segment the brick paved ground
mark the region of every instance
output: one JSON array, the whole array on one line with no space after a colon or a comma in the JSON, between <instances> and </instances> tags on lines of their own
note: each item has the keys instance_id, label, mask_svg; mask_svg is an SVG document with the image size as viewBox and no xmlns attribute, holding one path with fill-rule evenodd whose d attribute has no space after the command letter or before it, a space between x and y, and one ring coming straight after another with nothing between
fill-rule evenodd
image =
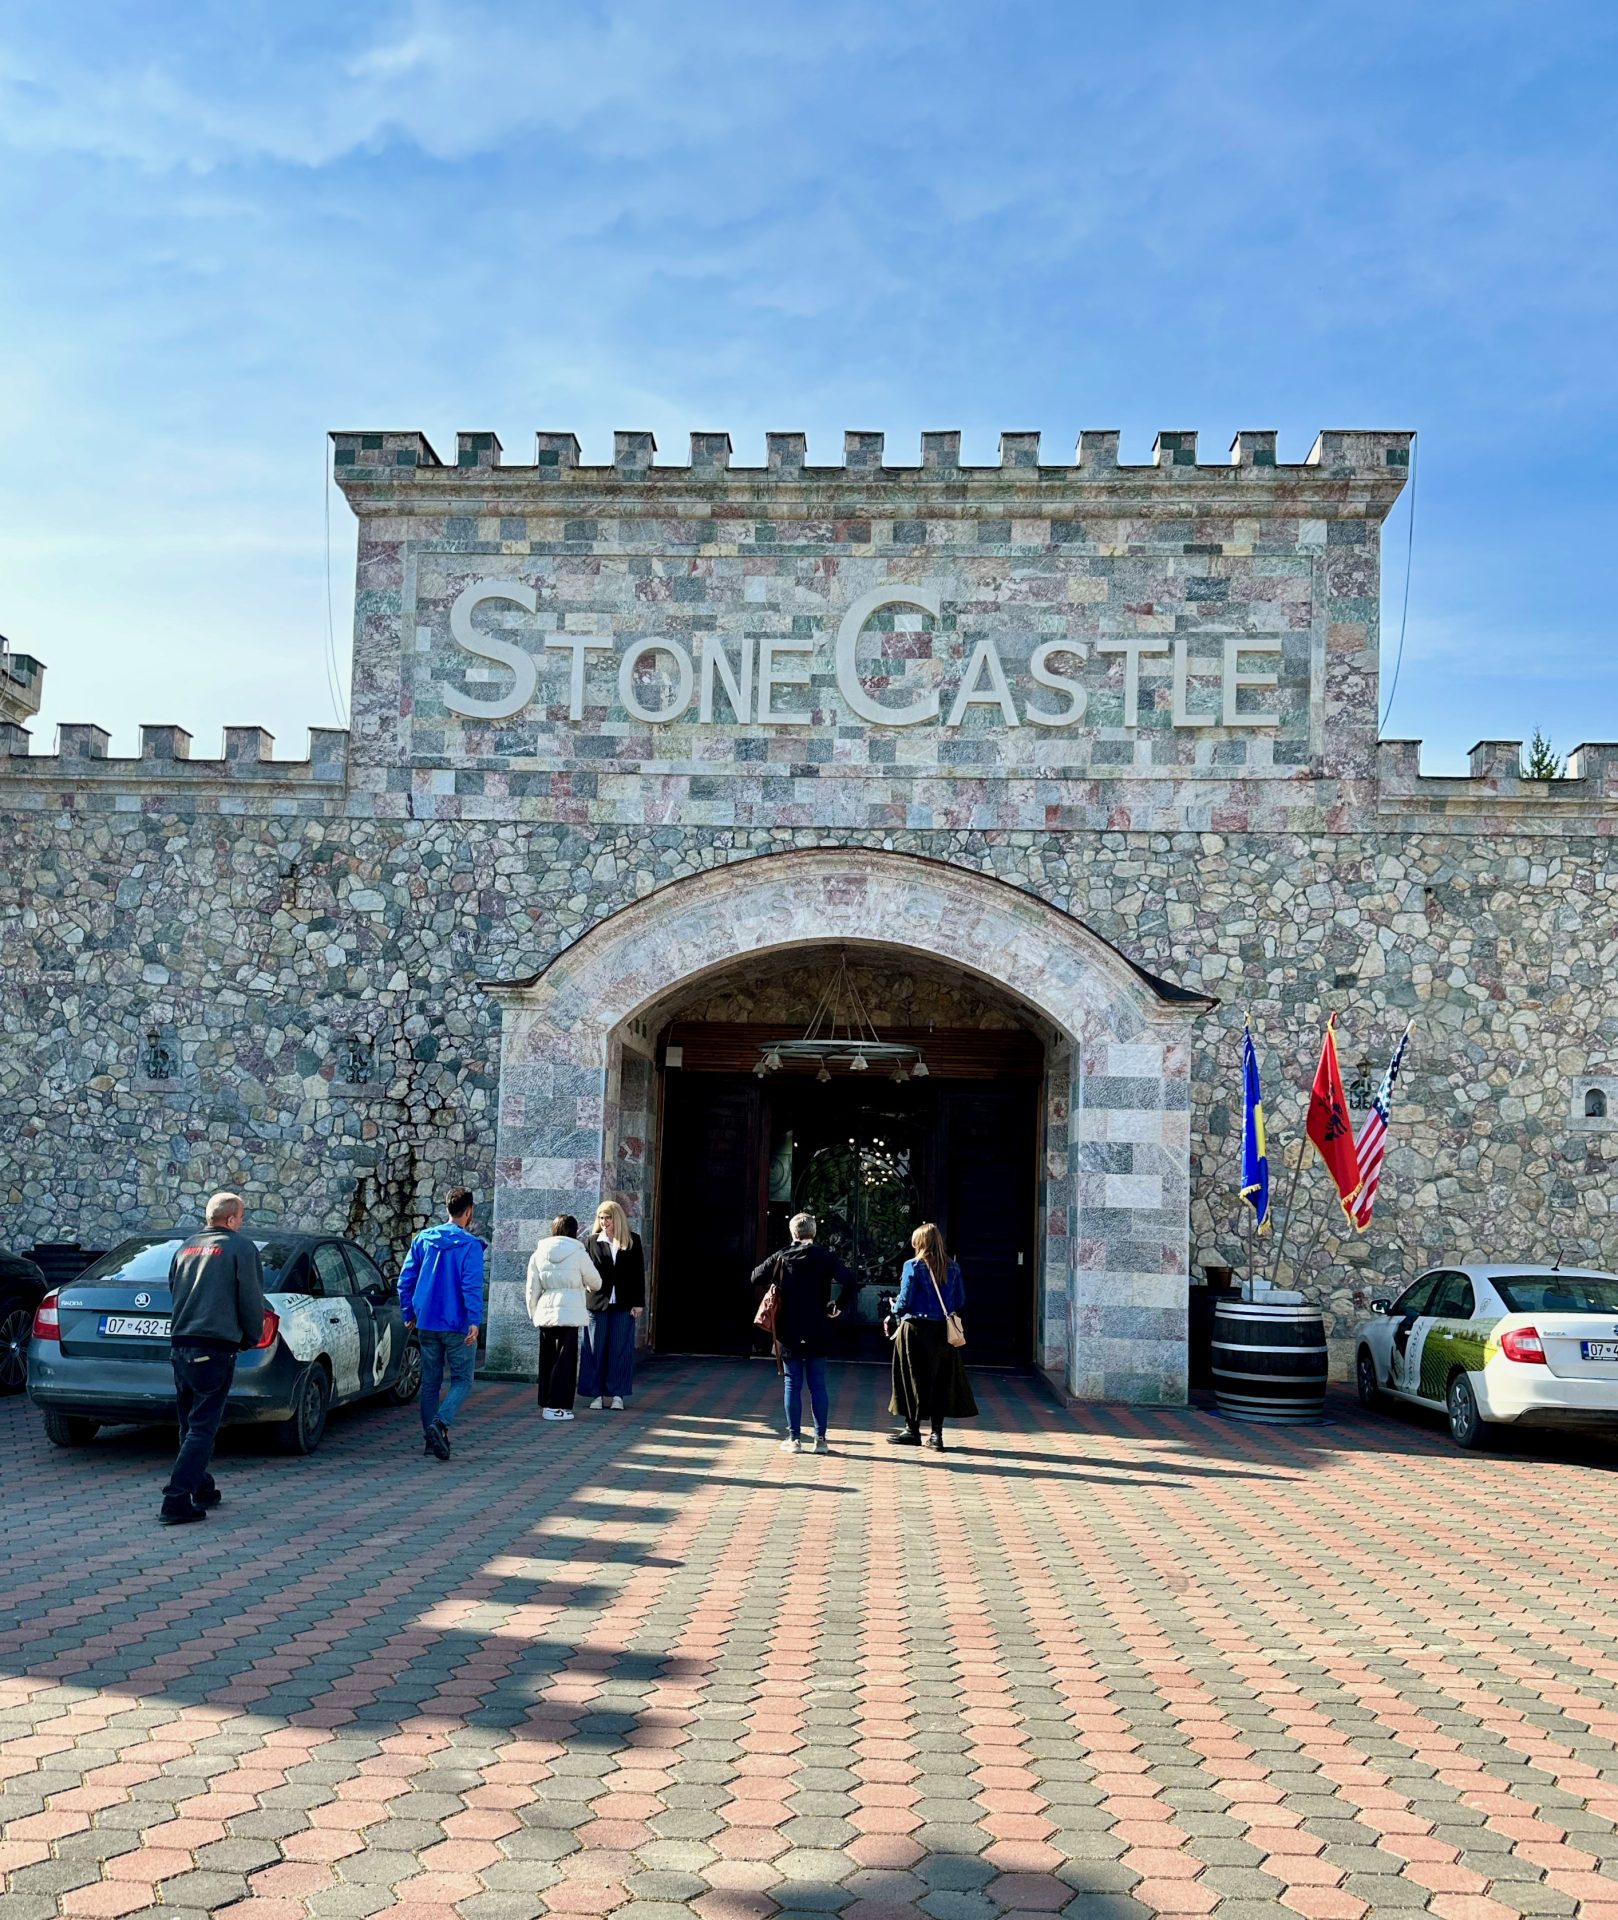
<instances>
[{"instance_id":1,"label":"brick paved ground","mask_svg":"<svg viewBox=\"0 0 1618 1920\"><path fill-rule=\"evenodd\" d=\"M768 1370L689 1363L649 1371L629 1415L542 1426L524 1388L480 1385L451 1466L420 1460L414 1415L372 1409L336 1421L320 1454L299 1462L231 1446L220 1473L228 1504L208 1526L169 1534L151 1524L165 1450L154 1436L111 1437L87 1454L52 1454L25 1403L0 1403L7 1536L0 1587L0 1843L8 1920L72 1914L504 1920L545 1913L740 1920L773 1913L986 1920L1002 1915L1430 1913L1456 1920L1534 1913L1618 1920L1618 1523L1610 1461L1542 1444L1464 1458L1428 1427L1383 1419L1286 1432L1235 1427L1203 1414L1062 1413L1023 1383L979 1379L985 1416L945 1458L889 1448L874 1374L844 1374L835 1411L859 1435L828 1459L778 1454Z\"/></svg>"}]
</instances>

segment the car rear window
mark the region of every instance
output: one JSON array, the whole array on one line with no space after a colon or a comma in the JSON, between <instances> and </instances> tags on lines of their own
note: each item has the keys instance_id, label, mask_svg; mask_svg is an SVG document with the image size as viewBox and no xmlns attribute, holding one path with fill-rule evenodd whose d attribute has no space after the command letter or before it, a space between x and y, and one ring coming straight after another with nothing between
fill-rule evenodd
<instances>
[{"instance_id":1,"label":"car rear window","mask_svg":"<svg viewBox=\"0 0 1618 1920\"><path fill-rule=\"evenodd\" d=\"M78 1275L74 1284L111 1284L167 1281L174 1254L186 1243L183 1238L171 1236L142 1236L124 1241ZM299 1257L300 1244L288 1240L255 1239L261 1258L266 1290L276 1290L278 1278Z\"/></svg>"},{"instance_id":2,"label":"car rear window","mask_svg":"<svg viewBox=\"0 0 1618 1920\"><path fill-rule=\"evenodd\" d=\"M1494 1279L1494 1285L1508 1311L1537 1313L1570 1312L1618 1313L1618 1276L1587 1276L1554 1273L1547 1275L1526 1275Z\"/></svg>"}]
</instances>

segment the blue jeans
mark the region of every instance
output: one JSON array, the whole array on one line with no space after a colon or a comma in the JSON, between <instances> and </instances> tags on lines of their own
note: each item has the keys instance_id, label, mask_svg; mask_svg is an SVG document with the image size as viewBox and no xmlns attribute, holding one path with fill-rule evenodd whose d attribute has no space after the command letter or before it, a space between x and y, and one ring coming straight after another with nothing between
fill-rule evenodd
<instances>
[{"instance_id":1,"label":"blue jeans","mask_svg":"<svg viewBox=\"0 0 1618 1920\"><path fill-rule=\"evenodd\" d=\"M170 1479L164 1490L163 1508L173 1513L190 1506L198 1493L211 1492L214 1486L210 1470L212 1451L234 1377L236 1354L175 1345L171 1351L179 1427L179 1448Z\"/></svg>"},{"instance_id":2,"label":"blue jeans","mask_svg":"<svg viewBox=\"0 0 1618 1920\"><path fill-rule=\"evenodd\" d=\"M468 1341L464 1333L418 1329L422 1368L420 1411L424 1432L438 1422L449 1428L465 1403L472 1386L476 1361L476 1344ZM451 1381L447 1393L442 1391L446 1367Z\"/></svg>"},{"instance_id":3,"label":"blue jeans","mask_svg":"<svg viewBox=\"0 0 1618 1920\"><path fill-rule=\"evenodd\" d=\"M628 1396L632 1389L636 1328L636 1318L630 1310L614 1309L591 1314L583 1339L578 1384L578 1396L587 1401L599 1397Z\"/></svg>"},{"instance_id":4,"label":"blue jeans","mask_svg":"<svg viewBox=\"0 0 1618 1920\"><path fill-rule=\"evenodd\" d=\"M820 1355L801 1358L784 1357L785 1381L785 1409L790 1434L794 1439L801 1436L802 1399L804 1384L807 1379L816 1433L823 1436L827 1430L829 1407L826 1359Z\"/></svg>"}]
</instances>

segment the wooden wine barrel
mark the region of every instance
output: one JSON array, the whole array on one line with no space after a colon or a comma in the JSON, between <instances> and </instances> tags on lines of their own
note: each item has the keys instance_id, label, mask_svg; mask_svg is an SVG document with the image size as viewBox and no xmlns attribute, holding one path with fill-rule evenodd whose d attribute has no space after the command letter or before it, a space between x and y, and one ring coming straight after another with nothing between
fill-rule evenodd
<instances>
[{"instance_id":1,"label":"wooden wine barrel","mask_svg":"<svg viewBox=\"0 0 1618 1920\"><path fill-rule=\"evenodd\" d=\"M1327 1344L1320 1308L1303 1301L1220 1300L1215 1307L1212 1349L1212 1378L1219 1410L1239 1418L1274 1423L1305 1422L1322 1417L1328 1376Z\"/></svg>"}]
</instances>

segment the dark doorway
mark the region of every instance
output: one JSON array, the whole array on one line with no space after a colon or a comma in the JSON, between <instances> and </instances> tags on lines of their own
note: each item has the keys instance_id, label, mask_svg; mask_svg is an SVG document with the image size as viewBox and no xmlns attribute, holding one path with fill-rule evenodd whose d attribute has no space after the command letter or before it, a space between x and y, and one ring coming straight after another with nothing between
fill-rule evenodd
<instances>
[{"instance_id":1,"label":"dark doorway","mask_svg":"<svg viewBox=\"0 0 1618 1920\"><path fill-rule=\"evenodd\" d=\"M1002 1080L933 1078L897 1083L884 1075L839 1075L827 1084L797 1074L761 1081L751 1075L671 1069L665 1071L656 1258L655 1343L662 1352L754 1352L752 1269L787 1238L787 1220L799 1209L817 1214L821 1238L863 1282L838 1326L844 1357L880 1360L887 1355L880 1322L910 1254L909 1233L921 1219L937 1219L961 1262L967 1283L970 1356L974 1364L1021 1366L1032 1360L1039 1078L1025 1070Z\"/></svg>"}]
</instances>

